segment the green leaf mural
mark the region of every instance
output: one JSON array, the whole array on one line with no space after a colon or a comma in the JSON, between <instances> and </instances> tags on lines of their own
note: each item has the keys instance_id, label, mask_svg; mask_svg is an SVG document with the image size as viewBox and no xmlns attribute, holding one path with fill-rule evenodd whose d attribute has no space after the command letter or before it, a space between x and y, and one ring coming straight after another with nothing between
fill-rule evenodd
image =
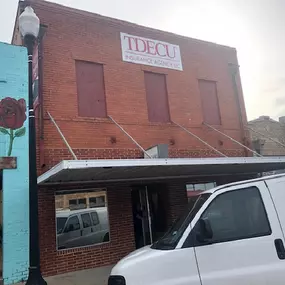
<instances>
[{"instance_id":1,"label":"green leaf mural","mask_svg":"<svg viewBox=\"0 0 285 285\"><path fill-rule=\"evenodd\" d=\"M4 128L0 128L0 132L3 134L5 134L9 135L9 134L8 130Z\"/></svg>"},{"instance_id":2,"label":"green leaf mural","mask_svg":"<svg viewBox=\"0 0 285 285\"><path fill-rule=\"evenodd\" d=\"M22 128L17 130L15 133L14 137L20 137L24 136L26 132L26 128L24 127Z\"/></svg>"}]
</instances>

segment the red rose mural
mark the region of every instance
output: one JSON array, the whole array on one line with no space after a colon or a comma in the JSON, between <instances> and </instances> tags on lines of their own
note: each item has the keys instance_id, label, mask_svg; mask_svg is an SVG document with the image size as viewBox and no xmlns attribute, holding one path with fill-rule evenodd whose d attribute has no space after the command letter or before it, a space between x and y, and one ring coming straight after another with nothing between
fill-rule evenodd
<instances>
[{"instance_id":1,"label":"red rose mural","mask_svg":"<svg viewBox=\"0 0 285 285\"><path fill-rule=\"evenodd\" d=\"M0 101L0 133L10 136L10 142L7 156L11 156L13 145L14 139L18 137L24 136L26 132L26 128L22 126L27 118L26 113L26 103L24 99L17 100L13 98L7 97Z\"/></svg>"}]
</instances>

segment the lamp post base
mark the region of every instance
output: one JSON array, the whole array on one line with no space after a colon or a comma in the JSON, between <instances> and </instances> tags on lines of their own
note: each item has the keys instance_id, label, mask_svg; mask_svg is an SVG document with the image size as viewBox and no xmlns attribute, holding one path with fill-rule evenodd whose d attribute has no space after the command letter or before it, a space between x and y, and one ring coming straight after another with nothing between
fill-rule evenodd
<instances>
[{"instance_id":1,"label":"lamp post base","mask_svg":"<svg viewBox=\"0 0 285 285\"><path fill-rule=\"evenodd\" d=\"M43 278L39 269L40 268L30 268L29 270L29 274L28 279L26 283L26 285L47 285L47 283Z\"/></svg>"}]
</instances>

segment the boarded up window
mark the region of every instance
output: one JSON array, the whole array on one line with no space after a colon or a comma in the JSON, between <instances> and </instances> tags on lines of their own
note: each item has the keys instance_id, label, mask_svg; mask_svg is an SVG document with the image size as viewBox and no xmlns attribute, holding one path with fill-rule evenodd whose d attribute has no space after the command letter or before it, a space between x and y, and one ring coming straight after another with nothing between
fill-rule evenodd
<instances>
[{"instance_id":1,"label":"boarded up window","mask_svg":"<svg viewBox=\"0 0 285 285\"><path fill-rule=\"evenodd\" d=\"M204 122L207 123L211 125L220 125L221 123L221 119L219 105L217 94L216 82L212 81L203 80L199 80L199 86L202 103L203 114Z\"/></svg>"},{"instance_id":2,"label":"boarded up window","mask_svg":"<svg viewBox=\"0 0 285 285\"><path fill-rule=\"evenodd\" d=\"M99 64L81 61L76 61L76 79L77 83L78 103L78 110L79 116L88 117L93 117L102 118L107 116L104 80L103 65Z\"/></svg>"},{"instance_id":3,"label":"boarded up window","mask_svg":"<svg viewBox=\"0 0 285 285\"><path fill-rule=\"evenodd\" d=\"M148 111L148 117L150 122L160 122L165 123L170 121L168 98L166 84L166 79L165 75L147 72L145 72L145 81L146 95Z\"/></svg>"}]
</instances>

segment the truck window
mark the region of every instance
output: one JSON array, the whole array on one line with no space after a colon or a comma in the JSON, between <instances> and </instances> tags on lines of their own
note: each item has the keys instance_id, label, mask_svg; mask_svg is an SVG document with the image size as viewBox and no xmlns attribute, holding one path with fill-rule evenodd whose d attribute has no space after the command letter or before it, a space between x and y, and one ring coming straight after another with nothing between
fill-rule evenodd
<instances>
[{"instance_id":1,"label":"truck window","mask_svg":"<svg viewBox=\"0 0 285 285\"><path fill-rule=\"evenodd\" d=\"M99 220L97 212L91 212L91 215L93 223L94 226L99 224Z\"/></svg>"},{"instance_id":2,"label":"truck window","mask_svg":"<svg viewBox=\"0 0 285 285\"><path fill-rule=\"evenodd\" d=\"M67 220L67 218L65 217L57 217L56 222L57 230L57 234L58 234L62 233L63 230L66 222Z\"/></svg>"},{"instance_id":3,"label":"truck window","mask_svg":"<svg viewBox=\"0 0 285 285\"><path fill-rule=\"evenodd\" d=\"M152 245L153 250L154 249L169 250L174 249L177 245L181 237L191 221L202 206L210 196L211 194L207 193L206 194L196 195L198 196L193 196L185 211L174 223L171 228L167 231L165 235Z\"/></svg>"},{"instance_id":4,"label":"truck window","mask_svg":"<svg viewBox=\"0 0 285 285\"><path fill-rule=\"evenodd\" d=\"M80 229L80 225L79 220L77 216L73 216L69 218L65 228L65 232L69 232L73 231L78 230Z\"/></svg>"},{"instance_id":5,"label":"truck window","mask_svg":"<svg viewBox=\"0 0 285 285\"><path fill-rule=\"evenodd\" d=\"M271 230L264 205L258 188L253 187L227 192L217 196L203 214L201 218L207 218L209 221L213 232L213 236L209 243L216 243L263 236L271 234Z\"/></svg>"},{"instance_id":6,"label":"truck window","mask_svg":"<svg viewBox=\"0 0 285 285\"><path fill-rule=\"evenodd\" d=\"M85 213L87 214L81 214L81 218L83 223L83 227L86 228L87 228L92 226L91 219L89 213Z\"/></svg>"}]
</instances>

